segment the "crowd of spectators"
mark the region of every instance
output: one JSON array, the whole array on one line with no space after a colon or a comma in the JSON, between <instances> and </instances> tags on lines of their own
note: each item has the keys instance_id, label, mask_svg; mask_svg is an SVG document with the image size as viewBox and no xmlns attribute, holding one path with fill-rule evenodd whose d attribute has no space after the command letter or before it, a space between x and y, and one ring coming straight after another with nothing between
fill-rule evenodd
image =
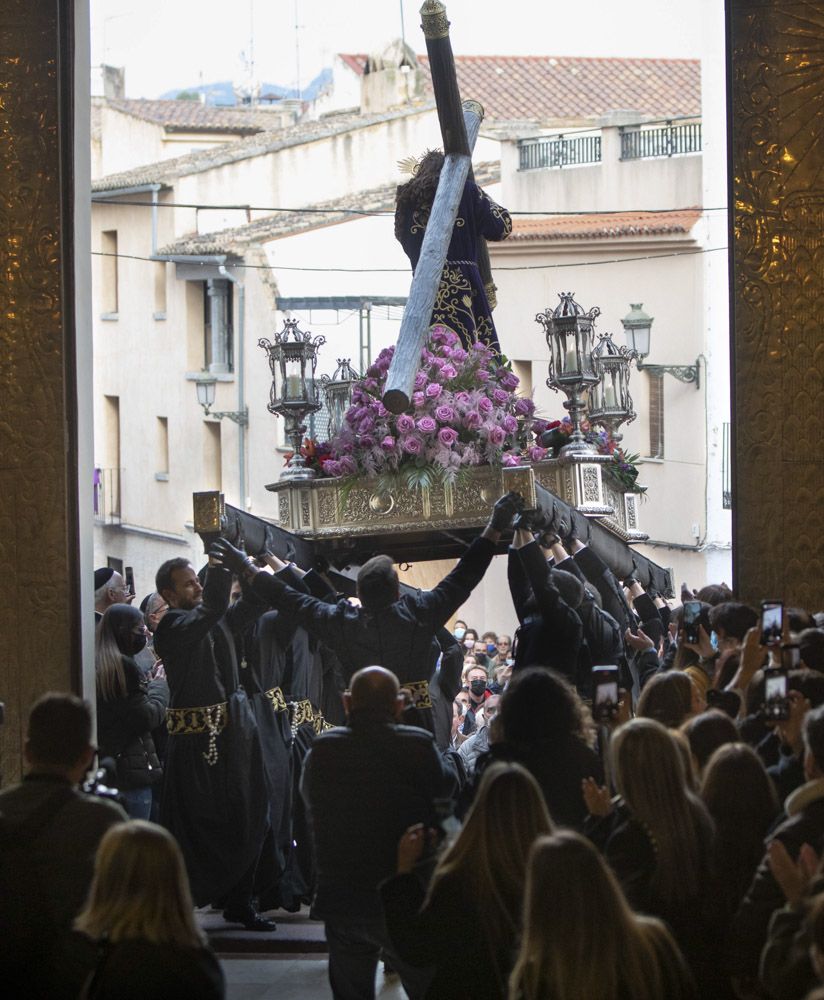
<instances>
[{"instance_id":1,"label":"crowd of spectators","mask_svg":"<svg viewBox=\"0 0 824 1000\"><path fill-rule=\"evenodd\" d=\"M824 619L809 611L785 607L779 627L764 628L761 609L746 605L724 584L681 590L680 603L644 589L634 576L618 581L571 526L563 538L521 510L497 508L494 532L510 531L509 580L517 629L502 635L455 618L444 630L445 595L405 599L410 636L438 654L430 684L432 728L420 728L405 680L378 664L349 671L344 700L345 724L316 736L296 767L314 851L312 915L326 922L333 994L341 1000L369 1000L379 955L400 973L408 996L574 1000L693 998L791 1000L824 996ZM161 664L144 650L160 611L152 594L142 614L128 604L108 604L97 627L98 743L113 759L121 806L96 802L86 814L78 785L94 753L88 710L70 696L49 696L32 711L27 752L31 772L22 785L0 792L0 882L6 913L26 914L13 873L21 865L40 911L5 942L4 971L22 963L48 937L61 983L52 996L127 996L113 986L134 963L146 969L141 997L161 996L152 984L173 975L208 996L223 996L222 974L195 922L184 860L172 835L152 822L163 757L159 724L170 697ZM52 820L62 813L82 862L68 879L66 843L58 845ZM391 614L398 596L346 619L368 639L371 614ZM614 669L615 689L602 697L598 668ZM415 600L429 617L426 636L416 631ZM301 598L306 619L317 614L321 599ZM380 566L380 586L397 586L390 567ZM241 555L225 546L218 554L242 568ZM50 899L42 872L59 888Z\"/></svg>"}]
</instances>

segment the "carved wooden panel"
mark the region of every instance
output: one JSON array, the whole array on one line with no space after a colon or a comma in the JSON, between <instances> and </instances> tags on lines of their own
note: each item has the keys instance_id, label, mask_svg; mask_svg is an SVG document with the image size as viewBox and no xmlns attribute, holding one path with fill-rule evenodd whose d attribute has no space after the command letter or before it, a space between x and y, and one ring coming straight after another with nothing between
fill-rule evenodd
<instances>
[{"instance_id":1,"label":"carved wooden panel","mask_svg":"<svg viewBox=\"0 0 824 1000\"><path fill-rule=\"evenodd\" d=\"M6 703L6 725L0 729L4 784L19 774L23 729L30 704L47 689L68 690L79 673L77 621L75 481L69 478L67 456L75 439L73 401L64 386L72 384L71 322L64 320L64 308L71 315L70 267L62 243L70 231L70 172L61 156L61 142L71 147L71 129L66 126L65 95L71 92L70 26L72 2L60 7L58 0L4 0L0 28L0 357L0 696Z\"/></svg>"},{"instance_id":2,"label":"carved wooden panel","mask_svg":"<svg viewBox=\"0 0 824 1000\"><path fill-rule=\"evenodd\" d=\"M749 602L773 596L816 611L824 606L824 538L819 522L824 499L824 455L821 447L824 398L824 142L820 125L824 111L824 9L820 3L801 0L733 0L731 5L732 129L734 352L734 561L737 590Z\"/></svg>"}]
</instances>

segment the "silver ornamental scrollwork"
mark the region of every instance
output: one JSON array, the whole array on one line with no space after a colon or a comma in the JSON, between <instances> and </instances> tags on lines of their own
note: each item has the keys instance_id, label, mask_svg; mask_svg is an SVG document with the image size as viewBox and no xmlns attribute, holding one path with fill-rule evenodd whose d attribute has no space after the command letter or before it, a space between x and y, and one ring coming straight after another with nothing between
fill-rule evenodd
<instances>
[{"instance_id":1,"label":"silver ornamental scrollwork","mask_svg":"<svg viewBox=\"0 0 824 1000\"><path fill-rule=\"evenodd\" d=\"M596 503L600 501L601 496L599 471L597 467L587 466L582 470L584 501Z\"/></svg>"}]
</instances>

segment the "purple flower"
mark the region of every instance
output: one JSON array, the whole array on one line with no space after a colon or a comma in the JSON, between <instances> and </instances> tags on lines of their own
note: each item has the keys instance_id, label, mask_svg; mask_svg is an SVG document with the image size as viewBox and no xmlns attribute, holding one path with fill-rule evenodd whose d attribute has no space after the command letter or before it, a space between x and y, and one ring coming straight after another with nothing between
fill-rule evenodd
<instances>
[{"instance_id":1,"label":"purple flower","mask_svg":"<svg viewBox=\"0 0 824 1000\"><path fill-rule=\"evenodd\" d=\"M406 434L415 429L415 423L414 418L410 415L405 413L397 417L396 426L399 433Z\"/></svg>"},{"instance_id":2,"label":"purple flower","mask_svg":"<svg viewBox=\"0 0 824 1000\"><path fill-rule=\"evenodd\" d=\"M478 409L484 413L490 413L493 408L493 404L491 400L486 397L481 397L478 402Z\"/></svg>"},{"instance_id":3,"label":"purple flower","mask_svg":"<svg viewBox=\"0 0 824 1000\"><path fill-rule=\"evenodd\" d=\"M407 454L414 455L419 455L423 449L423 444L420 438L416 436L409 436L401 439L400 443L402 451Z\"/></svg>"},{"instance_id":4,"label":"purple flower","mask_svg":"<svg viewBox=\"0 0 824 1000\"><path fill-rule=\"evenodd\" d=\"M374 429L374 420L370 417L365 417L364 419L360 420L357 426L357 434L362 435L367 434Z\"/></svg>"},{"instance_id":5,"label":"purple flower","mask_svg":"<svg viewBox=\"0 0 824 1000\"><path fill-rule=\"evenodd\" d=\"M446 363L443 358L437 356L433 356L430 364L440 372L443 368Z\"/></svg>"},{"instance_id":6,"label":"purple flower","mask_svg":"<svg viewBox=\"0 0 824 1000\"><path fill-rule=\"evenodd\" d=\"M350 455L344 455L339 459L340 475L354 475L358 470L357 461Z\"/></svg>"},{"instance_id":7,"label":"purple flower","mask_svg":"<svg viewBox=\"0 0 824 1000\"><path fill-rule=\"evenodd\" d=\"M475 376L477 380L483 383L488 382L490 378L489 372L485 369L481 368L476 372Z\"/></svg>"},{"instance_id":8,"label":"purple flower","mask_svg":"<svg viewBox=\"0 0 824 1000\"><path fill-rule=\"evenodd\" d=\"M372 378L367 378L363 383L364 388L371 393L374 393L378 387L378 383L376 379Z\"/></svg>"},{"instance_id":9,"label":"purple flower","mask_svg":"<svg viewBox=\"0 0 824 1000\"><path fill-rule=\"evenodd\" d=\"M423 392L419 391L413 393L412 397L412 401L413 405L417 410L423 407L425 403L425 397Z\"/></svg>"},{"instance_id":10,"label":"purple flower","mask_svg":"<svg viewBox=\"0 0 824 1000\"><path fill-rule=\"evenodd\" d=\"M455 378L457 374L457 371L454 366L448 363L444 363L441 369L441 374L444 380L448 381Z\"/></svg>"},{"instance_id":11,"label":"purple flower","mask_svg":"<svg viewBox=\"0 0 824 1000\"><path fill-rule=\"evenodd\" d=\"M365 449L374 447L375 443L375 438L371 435L361 435L358 443L360 447Z\"/></svg>"},{"instance_id":12,"label":"purple flower","mask_svg":"<svg viewBox=\"0 0 824 1000\"><path fill-rule=\"evenodd\" d=\"M431 382L426 386L425 393L426 397L433 399L438 398L442 394L443 388L439 383Z\"/></svg>"},{"instance_id":13,"label":"purple flower","mask_svg":"<svg viewBox=\"0 0 824 1000\"><path fill-rule=\"evenodd\" d=\"M539 462L545 459L548 453L547 449L538 446L534 446L529 449L528 454L531 462Z\"/></svg>"},{"instance_id":14,"label":"purple flower","mask_svg":"<svg viewBox=\"0 0 824 1000\"><path fill-rule=\"evenodd\" d=\"M396 443L394 437L390 435L386 435L381 442L381 448L386 451L390 451L394 449Z\"/></svg>"},{"instance_id":15,"label":"purple flower","mask_svg":"<svg viewBox=\"0 0 824 1000\"><path fill-rule=\"evenodd\" d=\"M418 420L417 425L418 429L423 433L434 433L437 429L437 425L435 420L430 416L424 416Z\"/></svg>"},{"instance_id":16,"label":"purple flower","mask_svg":"<svg viewBox=\"0 0 824 1000\"><path fill-rule=\"evenodd\" d=\"M454 363L460 365L464 363L468 356L467 352L460 347L453 347L449 353L449 355Z\"/></svg>"},{"instance_id":17,"label":"purple flower","mask_svg":"<svg viewBox=\"0 0 824 1000\"><path fill-rule=\"evenodd\" d=\"M456 403L463 405L469 404L470 400L470 395L466 390L462 390L454 393L454 399Z\"/></svg>"},{"instance_id":18,"label":"purple flower","mask_svg":"<svg viewBox=\"0 0 824 1000\"><path fill-rule=\"evenodd\" d=\"M506 433L503 428L497 425L493 425L488 432L488 439L490 443L496 446L499 446L503 444L506 438Z\"/></svg>"},{"instance_id":19,"label":"purple flower","mask_svg":"<svg viewBox=\"0 0 824 1000\"><path fill-rule=\"evenodd\" d=\"M426 384L427 380L427 376L425 371L418 371L415 377L414 382L414 388L417 390L422 390Z\"/></svg>"},{"instance_id":20,"label":"purple flower","mask_svg":"<svg viewBox=\"0 0 824 1000\"><path fill-rule=\"evenodd\" d=\"M514 407L515 413L519 415L529 415L534 412L535 406L531 399L523 398L518 398L515 402Z\"/></svg>"},{"instance_id":21,"label":"purple flower","mask_svg":"<svg viewBox=\"0 0 824 1000\"><path fill-rule=\"evenodd\" d=\"M511 453L505 453L502 457L502 461L503 465L508 466L515 466L519 465L521 461L519 457Z\"/></svg>"},{"instance_id":22,"label":"purple flower","mask_svg":"<svg viewBox=\"0 0 824 1000\"><path fill-rule=\"evenodd\" d=\"M446 404L442 404L435 409L435 416L438 421L443 424L449 424L453 422L455 418L455 413L452 407Z\"/></svg>"},{"instance_id":23,"label":"purple flower","mask_svg":"<svg viewBox=\"0 0 824 1000\"><path fill-rule=\"evenodd\" d=\"M515 433L518 429L518 422L516 418L510 414L506 414L503 418L501 423L505 431L509 434Z\"/></svg>"},{"instance_id":24,"label":"purple flower","mask_svg":"<svg viewBox=\"0 0 824 1000\"><path fill-rule=\"evenodd\" d=\"M509 399L509 394L505 390L498 387L495 387L492 391L492 397L494 401L500 405L504 405Z\"/></svg>"},{"instance_id":25,"label":"purple flower","mask_svg":"<svg viewBox=\"0 0 824 1000\"><path fill-rule=\"evenodd\" d=\"M459 437L457 433L452 427L443 427L438 433L438 439L443 446L451 447Z\"/></svg>"},{"instance_id":26,"label":"purple flower","mask_svg":"<svg viewBox=\"0 0 824 1000\"><path fill-rule=\"evenodd\" d=\"M463 424L467 429L474 430L481 426L483 419L481 415L477 411L473 410L466 413L463 418Z\"/></svg>"},{"instance_id":27,"label":"purple flower","mask_svg":"<svg viewBox=\"0 0 824 1000\"><path fill-rule=\"evenodd\" d=\"M327 476L334 477L340 476L341 472L341 467L339 462L334 460L329 459L322 463L322 470Z\"/></svg>"},{"instance_id":28,"label":"purple flower","mask_svg":"<svg viewBox=\"0 0 824 1000\"><path fill-rule=\"evenodd\" d=\"M509 371L500 379L500 383L503 388L509 390L514 390L518 388L520 381L516 375L513 372Z\"/></svg>"}]
</instances>

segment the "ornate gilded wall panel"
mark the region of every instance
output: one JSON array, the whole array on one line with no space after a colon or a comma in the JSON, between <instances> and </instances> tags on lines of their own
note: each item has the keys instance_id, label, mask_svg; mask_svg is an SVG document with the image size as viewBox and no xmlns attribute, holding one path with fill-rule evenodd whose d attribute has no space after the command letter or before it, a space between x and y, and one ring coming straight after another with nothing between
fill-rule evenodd
<instances>
[{"instance_id":1,"label":"ornate gilded wall panel","mask_svg":"<svg viewBox=\"0 0 824 1000\"><path fill-rule=\"evenodd\" d=\"M824 607L824 538L819 525L824 503L824 453L821 446L824 405L824 113L824 8L819 2L732 0L729 48L732 73L732 128L734 357L734 542L735 576L739 593L750 602L773 596L815 610Z\"/></svg>"},{"instance_id":2,"label":"ornate gilded wall panel","mask_svg":"<svg viewBox=\"0 0 824 1000\"><path fill-rule=\"evenodd\" d=\"M57 0L4 0L0 28L0 454L0 696L6 703L7 724L2 728L2 766L4 782L18 774L25 716L32 701L46 689L69 689L79 669L76 614L76 551L75 482L69 480L67 456L74 440L73 403L64 386L71 384L72 356L65 343L71 340L70 297L64 294L64 278L71 270L61 243L67 234L61 230L70 205L71 177L61 156L61 142L71 148L71 129L67 128L60 98L71 92L70 25L72 3L60 7Z\"/></svg>"}]
</instances>

